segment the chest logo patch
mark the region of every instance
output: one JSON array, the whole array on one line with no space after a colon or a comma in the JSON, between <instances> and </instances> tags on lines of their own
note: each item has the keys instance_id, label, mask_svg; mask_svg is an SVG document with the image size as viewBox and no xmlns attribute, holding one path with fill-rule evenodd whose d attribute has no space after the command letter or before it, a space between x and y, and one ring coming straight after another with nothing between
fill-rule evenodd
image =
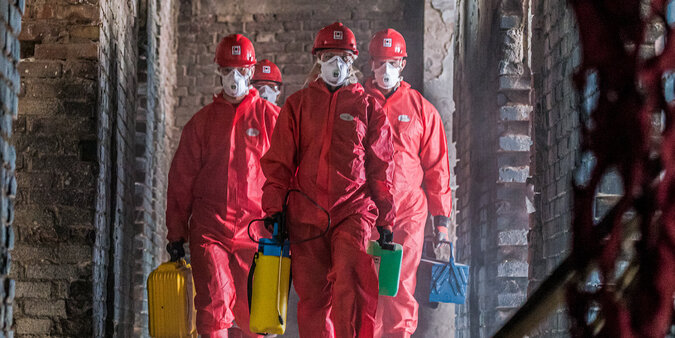
<instances>
[{"instance_id":1,"label":"chest logo patch","mask_svg":"<svg viewBox=\"0 0 675 338\"><path fill-rule=\"evenodd\" d=\"M250 128L246 130L246 134L249 136L254 137L259 135L260 133L261 132L257 129L253 128Z\"/></svg>"},{"instance_id":2,"label":"chest logo patch","mask_svg":"<svg viewBox=\"0 0 675 338\"><path fill-rule=\"evenodd\" d=\"M354 116L351 115L346 113L344 113L339 115L340 119L344 120L345 121L352 121L354 120Z\"/></svg>"},{"instance_id":3,"label":"chest logo patch","mask_svg":"<svg viewBox=\"0 0 675 338\"><path fill-rule=\"evenodd\" d=\"M410 122L411 120L409 116L405 114L401 114L403 115L399 115L397 119L399 120L397 121L404 122Z\"/></svg>"}]
</instances>

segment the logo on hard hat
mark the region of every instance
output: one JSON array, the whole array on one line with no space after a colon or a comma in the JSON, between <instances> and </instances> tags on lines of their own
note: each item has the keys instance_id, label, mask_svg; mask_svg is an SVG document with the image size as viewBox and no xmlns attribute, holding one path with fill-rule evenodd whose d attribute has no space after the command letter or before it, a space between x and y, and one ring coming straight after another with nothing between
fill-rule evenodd
<instances>
[{"instance_id":1,"label":"logo on hard hat","mask_svg":"<svg viewBox=\"0 0 675 338\"><path fill-rule=\"evenodd\" d=\"M265 73L269 73L267 74L271 73L271 67L269 66L263 66L262 68L262 72Z\"/></svg>"},{"instance_id":2,"label":"logo on hard hat","mask_svg":"<svg viewBox=\"0 0 675 338\"><path fill-rule=\"evenodd\" d=\"M335 40L342 40L343 38L343 32L341 31L334 31L333 38Z\"/></svg>"},{"instance_id":3,"label":"logo on hard hat","mask_svg":"<svg viewBox=\"0 0 675 338\"><path fill-rule=\"evenodd\" d=\"M384 38L383 41L383 47L392 47L392 39L390 38Z\"/></svg>"},{"instance_id":4,"label":"logo on hard hat","mask_svg":"<svg viewBox=\"0 0 675 338\"><path fill-rule=\"evenodd\" d=\"M232 55L241 55L241 46L237 45L233 46L232 47Z\"/></svg>"}]
</instances>

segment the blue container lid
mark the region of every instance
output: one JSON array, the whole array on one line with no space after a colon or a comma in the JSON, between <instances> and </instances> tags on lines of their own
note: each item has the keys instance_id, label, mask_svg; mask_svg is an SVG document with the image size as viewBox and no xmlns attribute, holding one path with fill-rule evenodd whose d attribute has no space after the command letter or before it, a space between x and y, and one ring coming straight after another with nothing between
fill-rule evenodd
<instances>
[{"instance_id":1,"label":"blue container lid","mask_svg":"<svg viewBox=\"0 0 675 338\"><path fill-rule=\"evenodd\" d=\"M264 255L269 256L282 256L282 247L283 249L283 257L290 257L290 247L287 241L282 244L277 240L273 238L261 238L259 241L259 245L258 252L260 252Z\"/></svg>"}]
</instances>

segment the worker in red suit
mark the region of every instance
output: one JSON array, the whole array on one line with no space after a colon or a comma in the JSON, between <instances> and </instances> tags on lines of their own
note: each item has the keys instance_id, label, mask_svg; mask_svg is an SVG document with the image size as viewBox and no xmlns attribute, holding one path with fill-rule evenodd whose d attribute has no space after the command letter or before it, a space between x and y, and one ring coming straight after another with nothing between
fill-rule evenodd
<instances>
[{"instance_id":1,"label":"worker in red suit","mask_svg":"<svg viewBox=\"0 0 675 338\"><path fill-rule=\"evenodd\" d=\"M252 86L258 90L260 97L278 105L280 92L280 88L283 83L281 73L279 69L274 63L267 59L264 59L255 64L255 72L251 81Z\"/></svg>"},{"instance_id":2,"label":"worker in red suit","mask_svg":"<svg viewBox=\"0 0 675 338\"><path fill-rule=\"evenodd\" d=\"M416 331L418 315L418 304L414 297L416 282L416 274L423 248L424 230L428 213L433 216L437 242L447 239L448 228L452 209L451 202L450 176L446 136L439 113L422 95L403 80L400 75L406 64L406 45L403 36L392 28L375 33L369 45L370 61L373 76L364 80L366 92L371 95L382 105L391 125L395 150L394 191L396 198L396 214L393 230L395 241L403 245L403 256L398 294L394 297L380 296L376 326L376 337L409 337Z\"/></svg>"},{"instance_id":3,"label":"worker in red suit","mask_svg":"<svg viewBox=\"0 0 675 338\"><path fill-rule=\"evenodd\" d=\"M244 35L236 34L223 38L217 47L215 60L222 83L222 89L209 104L196 113L185 126L169 172L166 220L169 243L167 247L173 261L184 256L183 242L189 242L191 262L196 291L195 304L197 311L197 330L204 337L228 337L228 330L235 320L239 329L230 331L231 336L257 336L249 331L249 310L247 300L247 276L257 245L248 238L247 227L250 220L263 217L261 205L262 187L264 179L259 163L262 156L268 150L279 107L259 97L258 92L248 84L254 72L255 54L252 43ZM255 236L261 235L262 228L252 230Z\"/></svg>"},{"instance_id":4,"label":"worker in red suit","mask_svg":"<svg viewBox=\"0 0 675 338\"><path fill-rule=\"evenodd\" d=\"M372 337L378 294L378 281L372 257L366 251L368 241L375 227L386 237L390 237L394 216L392 188L393 170L393 147L389 123L380 106L356 81L352 64L358 54L354 33L342 24L336 22L320 30L316 37L312 52L316 57L316 72L312 72L308 86L290 96L283 106L273 136L271 148L262 160L262 167L267 179L263 188L263 208L271 220L279 218L288 189L299 189L331 213L331 225L329 231L318 239L291 245L293 283L299 297L298 320L300 336L310 338L333 337ZM299 241L321 234L325 228L327 219L316 206L297 193L290 195L287 218L290 241Z\"/></svg>"}]
</instances>

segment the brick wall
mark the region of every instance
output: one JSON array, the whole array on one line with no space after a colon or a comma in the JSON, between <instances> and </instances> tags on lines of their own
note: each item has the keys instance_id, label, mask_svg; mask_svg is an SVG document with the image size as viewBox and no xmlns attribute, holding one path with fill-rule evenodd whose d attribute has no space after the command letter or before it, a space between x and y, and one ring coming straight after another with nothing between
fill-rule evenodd
<instances>
[{"instance_id":1,"label":"brick wall","mask_svg":"<svg viewBox=\"0 0 675 338\"><path fill-rule=\"evenodd\" d=\"M457 144L457 197L458 201L457 258L471 266L469 299L466 305L458 307L457 337L486 337L494 333L512 312L524 301L527 288L528 265L527 256L527 232L530 227L528 202L532 195L529 181L531 133L530 75L528 1L460 1L458 7L458 27L454 93L457 109L454 120L453 137Z\"/></svg>"},{"instance_id":2,"label":"brick wall","mask_svg":"<svg viewBox=\"0 0 675 338\"><path fill-rule=\"evenodd\" d=\"M574 168L580 163L579 148L579 114L576 108L577 97L570 77L580 61L580 51L574 15L564 0L547 0L535 4L534 11L537 22L533 45L541 47L533 49L536 94L535 131L536 166L535 181L537 193L535 203L537 211L530 236L532 243L530 255L531 259L530 281L532 290L569 254L572 198L571 183ZM568 330L567 318L563 309L559 309L533 333L538 336L565 335ZM586 174L590 168L590 163L585 160Z\"/></svg>"},{"instance_id":3,"label":"brick wall","mask_svg":"<svg viewBox=\"0 0 675 338\"><path fill-rule=\"evenodd\" d=\"M17 176L19 191L17 198L15 267L11 273L17 281L15 319L17 336L70 336L91 334L92 246L95 230L93 226L96 196L97 149L96 117L98 38L99 6L88 3L71 5L63 1L31 1L26 7L21 35L21 63L19 69L22 77L18 119L13 137L17 147Z\"/></svg>"},{"instance_id":4,"label":"brick wall","mask_svg":"<svg viewBox=\"0 0 675 338\"><path fill-rule=\"evenodd\" d=\"M100 47L100 63L98 120L99 163L96 226L94 298L94 335L117 336L127 337L132 335L134 317L132 281L134 265L133 247L134 239L134 147L137 85L138 37L138 2L118 0L100 3L101 30Z\"/></svg>"},{"instance_id":5,"label":"brick wall","mask_svg":"<svg viewBox=\"0 0 675 338\"><path fill-rule=\"evenodd\" d=\"M536 167L534 181L537 194L535 200L536 211L530 237L530 290L534 289L568 254L572 236L570 229L572 218L572 197L571 181L576 178L582 182L588 179L594 162L593 157L579 153L580 129L580 118L586 118L595 104L598 83L594 74L588 74L587 85L580 94L575 91L571 77L580 62L581 52L574 14L565 0L545 0L534 2L535 26L532 45L536 109L534 122L535 130ZM598 221L623 193L620 179L613 172L604 177L595 199L594 217ZM562 307L540 326L532 336L566 335L569 327L565 311ZM657 24L652 24L647 31L646 42L641 51L643 56L654 55L655 43L663 32ZM600 282L591 277L589 283Z\"/></svg>"},{"instance_id":6,"label":"brick wall","mask_svg":"<svg viewBox=\"0 0 675 338\"><path fill-rule=\"evenodd\" d=\"M24 20L25 31L20 35L22 56L21 75L23 75L19 122L15 134L19 159L18 178L21 192L18 197L16 262L17 296L17 335L86 336L131 336L135 316L132 272L135 268L134 243L134 146L136 106L138 3L121 1L101 3L93 2L73 4L68 1L34 1L29 4ZM164 120L164 112L156 109L153 99L152 112ZM159 126L160 139L164 143L165 131Z\"/></svg>"},{"instance_id":7,"label":"brick wall","mask_svg":"<svg viewBox=\"0 0 675 338\"><path fill-rule=\"evenodd\" d=\"M173 120L176 54L175 32L177 16L177 2L151 0L146 3L147 7L141 6L139 39L138 96L136 115L136 166L134 246L134 257L135 261L133 287L135 315L134 320L134 336L148 336L148 317L146 282L149 273L166 259L165 243L166 229L164 225L165 195L169 160L168 147L174 131L166 127L174 124Z\"/></svg>"},{"instance_id":8,"label":"brick wall","mask_svg":"<svg viewBox=\"0 0 675 338\"><path fill-rule=\"evenodd\" d=\"M11 337L13 333L13 312L16 307L14 302L16 289L14 280L10 278L11 257L10 250L14 248L15 234L12 226L15 215L14 207L17 184L15 176L16 164L16 150L12 139L13 125L18 113L18 95L20 91L20 80L18 68L20 57L20 46L18 38L21 28L21 19L25 9L25 1L0 0L0 45L2 52L0 56L0 100L1 104L0 119L0 153L2 157L2 164L0 168L0 337Z\"/></svg>"},{"instance_id":9,"label":"brick wall","mask_svg":"<svg viewBox=\"0 0 675 338\"><path fill-rule=\"evenodd\" d=\"M17 236L15 268L11 274L17 279L15 316L17 336L123 336L142 335L147 329L145 277L163 258L163 225L168 155L172 135L176 54L175 33L177 13L173 2L143 1L80 2L35 0L28 4L21 34L21 85L19 115L13 139L17 146L17 178L21 192L17 197ZM144 49L142 71L138 70L139 34ZM139 31L139 9L144 9L143 30ZM135 146L138 150L139 162L135 161ZM143 86L136 85L140 76Z\"/></svg>"},{"instance_id":10,"label":"brick wall","mask_svg":"<svg viewBox=\"0 0 675 338\"><path fill-rule=\"evenodd\" d=\"M323 27L336 21L341 21L355 32L358 44L359 56L355 64L364 74L370 75L367 48L370 38L376 31L387 28L396 28L407 38L409 59L402 76L416 88L422 89L422 57L423 1L418 4L402 1L369 0L356 3L321 0L310 2L300 0L288 1L252 1L242 2L196 1L182 0L179 19L178 86L176 93L179 100L176 112L177 126L182 127L199 108L211 102L213 93L221 81L214 75L215 68L213 60L217 43L227 34L242 33L254 43L257 59L270 59L280 67L284 81L282 99L301 88L313 62L311 49L316 32Z\"/></svg>"}]
</instances>

